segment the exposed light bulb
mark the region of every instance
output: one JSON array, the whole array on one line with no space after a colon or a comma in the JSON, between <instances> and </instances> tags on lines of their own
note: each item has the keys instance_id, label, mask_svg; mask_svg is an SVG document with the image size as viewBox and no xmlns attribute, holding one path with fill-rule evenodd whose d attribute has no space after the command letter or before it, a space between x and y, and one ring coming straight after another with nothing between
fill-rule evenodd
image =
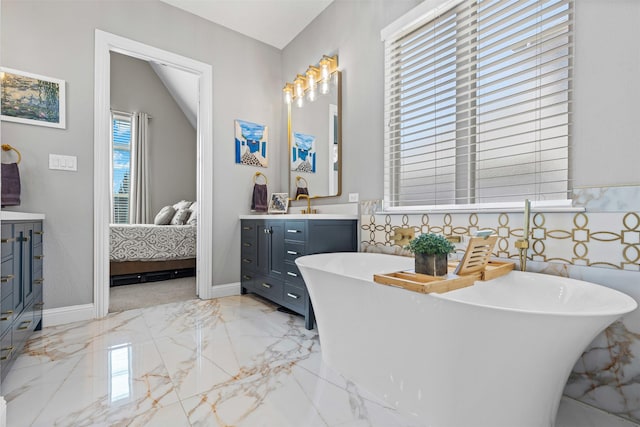
<instances>
[{"instance_id":1,"label":"exposed light bulb","mask_svg":"<svg viewBox=\"0 0 640 427\"><path fill-rule=\"evenodd\" d=\"M298 108L302 108L304 104L304 97L302 96L296 98L296 104Z\"/></svg>"},{"instance_id":2,"label":"exposed light bulb","mask_svg":"<svg viewBox=\"0 0 640 427\"><path fill-rule=\"evenodd\" d=\"M322 80L320 86L320 93L324 95L328 93L329 93L329 83L330 82Z\"/></svg>"},{"instance_id":3,"label":"exposed light bulb","mask_svg":"<svg viewBox=\"0 0 640 427\"><path fill-rule=\"evenodd\" d=\"M285 103L288 105L290 105L293 99L293 86L289 83L288 82L283 90Z\"/></svg>"},{"instance_id":4,"label":"exposed light bulb","mask_svg":"<svg viewBox=\"0 0 640 427\"><path fill-rule=\"evenodd\" d=\"M308 92L307 96L309 101L312 102L316 99L317 95L317 89L316 72L318 71L318 67L310 66L306 73L307 88Z\"/></svg>"}]
</instances>

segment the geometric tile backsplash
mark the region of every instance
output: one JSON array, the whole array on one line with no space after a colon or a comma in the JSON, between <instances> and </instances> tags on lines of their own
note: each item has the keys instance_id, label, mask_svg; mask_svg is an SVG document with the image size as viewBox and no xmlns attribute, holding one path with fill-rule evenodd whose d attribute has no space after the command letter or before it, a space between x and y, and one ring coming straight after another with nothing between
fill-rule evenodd
<instances>
[{"instance_id":1,"label":"geometric tile backsplash","mask_svg":"<svg viewBox=\"0 0 640 427\"><path fill-rule=\"evenodd\" d=\"M582 266L612 268L639 272L640 268L640 214L636 212L580 212L578 213L533 213L531 219L531 229L528 259L532 261L578 265ZM518 260L518 251L514 245L516 240L522 238L522 213L477 213L453 214L410 214L400 215L378 214L361 216L361 250L410 255L410 253L397 245L392 238L396 228L412 228L418 234L429 232L447 235L470 236L480 229L489 229L499 236L493 255L497 257ZM458 253L463 252L466 244L456 244Z\"/></svg>"}]
</instances>

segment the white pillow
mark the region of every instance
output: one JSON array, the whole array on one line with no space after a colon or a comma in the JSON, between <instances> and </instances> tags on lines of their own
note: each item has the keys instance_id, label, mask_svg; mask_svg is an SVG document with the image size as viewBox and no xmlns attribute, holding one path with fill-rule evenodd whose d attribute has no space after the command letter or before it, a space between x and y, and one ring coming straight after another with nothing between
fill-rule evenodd
<instances>
[{"instance_id":1,"label":"white pillow","mask_svg":"<svg viewBox=\"0 0 640 427\"><path fill-rule=\"evenodd\" d=\"M193 210L192 212L191 210L191 214L188 219L186 223L188 225L197 225L197 210Z\"/></svg>"},{"instance_id":2,"label":"white pillow","mask_svg":"<svg viewBox=\"0 0 640 427\"><path fill-rule=\"evenodd\" d=\"M174 208L177 212L179 209L188 208L193 204L192 203L191 201L189 201L183 200L173 205Z\"/></svg>"},{"instance_id":3,"label":"white pillow","mask_svg":"<svg viewBox=\"0 0 640 427\"><path fill-rule=\"evenodd\" d=\"M171 225L184 225L187 220L189 216L190 212L187 208L181 208L176 211L172 219L171 220Z\"/></svg>"},{"instance_id":4,"label":"white pillow","mask_svg":"<svg viewBox=\"0 0 640 427\"><path fill-rule=\"evenodd\" d=\"M176 212L173 206L164 206L155 217L154 220L154 225L168 225L172 220Z\"/></svg>"}]
</instances>

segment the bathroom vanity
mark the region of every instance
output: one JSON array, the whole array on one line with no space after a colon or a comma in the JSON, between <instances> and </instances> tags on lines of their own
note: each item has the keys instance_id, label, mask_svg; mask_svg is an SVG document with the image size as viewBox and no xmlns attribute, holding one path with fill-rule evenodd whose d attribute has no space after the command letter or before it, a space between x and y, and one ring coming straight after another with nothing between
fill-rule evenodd
<instances>
[{"instance_id":1,"label":"bathroom vanity","mask_svg":"<svg viewBox=\"0 0 640 427\"><path fill-rule=\"evenodd\" d=\"M306 329L312 329L315 321L311 302L307 292L305 283L295 263L295 259L303 255L334 252L357 252L357 215L297 215L241 215L241 294L254 293L270 300L296 313L304 315Z\"/></svg>"},{"instance_id":2,"label":"bathroom vanity","mask_svg":"<svg viewBox=\"0 0 640 427\"><path fill-rule=\"evenodd\" d=\"M1 215L1 238L0 333L0 380L4 379L11 366L24 347L31 334L36 330L41 329L43 302L43 237L44 233L43 226L44 215L38 214L3 211Z\"/></svg>"}]
</instances>

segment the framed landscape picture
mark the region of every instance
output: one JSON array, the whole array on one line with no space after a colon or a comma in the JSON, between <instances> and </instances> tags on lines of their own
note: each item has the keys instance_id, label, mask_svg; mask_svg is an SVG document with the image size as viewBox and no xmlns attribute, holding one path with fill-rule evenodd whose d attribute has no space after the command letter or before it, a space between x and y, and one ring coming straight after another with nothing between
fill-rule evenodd
<instances>
[{"instance_id":1,"label":"framed landscape picture","mask_svg":"<svg viewBox=\"0 0 640 427\"><path fill-rule=\"evenodd\" d=\"M2 87L0 103L0 116L2 120L20 123L66 129L65 106L65 81L3 67L0 70L0 77L2 81Z\"/></svg>"}]
</instances>

